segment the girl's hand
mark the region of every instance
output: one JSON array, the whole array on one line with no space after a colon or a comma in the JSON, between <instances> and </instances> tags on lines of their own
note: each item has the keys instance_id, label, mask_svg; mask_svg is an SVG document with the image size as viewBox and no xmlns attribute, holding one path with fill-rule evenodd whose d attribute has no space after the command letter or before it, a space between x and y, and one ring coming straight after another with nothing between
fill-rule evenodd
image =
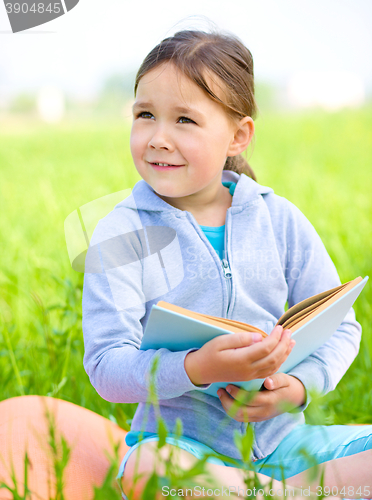
<instances>
[{"instance_id":1,"label":"girl's hand","mask_svg":"<svg viewBox=\"0 0 372 500\"><path fill-rule=\"evenodd\" d=\"M239 332L232 335L228 334L216 337L202 346L199 350L188 353L185 359L185 369L191 381L196 385L200 385L223 381L246 381L258 378L265 378L276 373L291 351L296 341L290 341L291 330L285 330L280 326L276 326L268 337L263 340L260 334L248 332Z\"/></svg>"},{"instance_id":2,"label":"girl's hand","mask_svg":"<svg viewBox=\"0 0 372 500\"><path fill-rule=\"evenodd\" d=\"M234 419L239 422L259 422L270 419L276 416L289 411L304 404L306 397L306 391L301 381L295 377L282 373L277 373L264 381L264 386L267 390L257 392L247 404L242 403L238 409L234 401L245 401L249 396L249 392L230 384L225 389L231 389L230 395L222 388L218 390L221 403L226 412Z\"/></svg>"}]
</instances>

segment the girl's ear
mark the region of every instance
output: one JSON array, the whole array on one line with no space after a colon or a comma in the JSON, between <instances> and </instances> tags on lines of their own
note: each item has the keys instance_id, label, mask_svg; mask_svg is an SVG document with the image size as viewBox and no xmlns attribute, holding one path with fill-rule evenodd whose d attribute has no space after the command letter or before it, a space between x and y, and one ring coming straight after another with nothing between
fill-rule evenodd
<instances>
[{"instance_id":1,"label":"girl's ear","mask_svg":"<svg viewBox=\"0 0 372 500\"><path fill-rule=\"evenodd\" d=\"M235 124L234 131L234 137L229 147L227 152L227 156L235 156L241 153L246 149L253 138L255 129L254 123L252 118L247 116L243 118Z\"/></svg>"}]
</instances>

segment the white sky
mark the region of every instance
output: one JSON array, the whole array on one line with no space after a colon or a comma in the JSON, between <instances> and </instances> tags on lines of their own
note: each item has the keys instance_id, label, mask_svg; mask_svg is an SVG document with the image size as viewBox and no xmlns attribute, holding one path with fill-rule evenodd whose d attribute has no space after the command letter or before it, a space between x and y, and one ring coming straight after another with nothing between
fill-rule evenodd
<instances>
[{"instance_id":1,"label":"white sky","mask_svg":"<svg viewBox=\"0 0 372 500\"><path fill-rule=\"evenodd\" d=\"M81 97L93 95L100 86L104 78L115 72L125 73L137 69L146 54L165 37L173 34L176 30L194 26L202 27L206 25L195 21L195 16L206 16L220 28L237 34L253 53L257 80L285 83L292 76L301 71L350 71L360 76L368 89L372 90L372 0L185 0L181 2L176 0L80 0L79 4L67 14L55 20L28 31L15 34L11 31L4 4L0 1L0 98L20 90L36 89L43 85L56 85Z\"/></svg>"}]
</instances>

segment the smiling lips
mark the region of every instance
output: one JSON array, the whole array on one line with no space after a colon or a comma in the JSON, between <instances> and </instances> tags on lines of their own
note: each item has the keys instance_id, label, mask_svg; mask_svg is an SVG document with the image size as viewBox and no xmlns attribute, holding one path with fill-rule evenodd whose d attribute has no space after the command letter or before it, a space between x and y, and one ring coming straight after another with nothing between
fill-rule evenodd
<instances>
[{"instance_id":1,"label":"smiling lips","mask_svg":"<svg viewBox=\"0 0 372 500\"><path fill-rule=\"evenodd\" d=\"M158 162L152 162L154 163L149 162L152 167L156 170L170 170L178 168L183 166L185 165L176 165Z\"/></svg>"}]
</instances>

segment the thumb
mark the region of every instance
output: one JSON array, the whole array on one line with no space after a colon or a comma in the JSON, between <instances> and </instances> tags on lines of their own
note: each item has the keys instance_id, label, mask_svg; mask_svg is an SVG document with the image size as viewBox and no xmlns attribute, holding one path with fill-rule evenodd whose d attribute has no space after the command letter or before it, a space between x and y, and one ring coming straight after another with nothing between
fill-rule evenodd
<instances>
[{"instance_id":1,"label":"thumb","mask_svg":"<svg viewBox=\"0 0 372 500\"><path fill-rule=\"evenodd\" d=\"M288 386L288 376L284 373L277 373L265 379L264 384L265 388L269 390L276 390L282 387Z\"/></svg>"}]
</instances>

